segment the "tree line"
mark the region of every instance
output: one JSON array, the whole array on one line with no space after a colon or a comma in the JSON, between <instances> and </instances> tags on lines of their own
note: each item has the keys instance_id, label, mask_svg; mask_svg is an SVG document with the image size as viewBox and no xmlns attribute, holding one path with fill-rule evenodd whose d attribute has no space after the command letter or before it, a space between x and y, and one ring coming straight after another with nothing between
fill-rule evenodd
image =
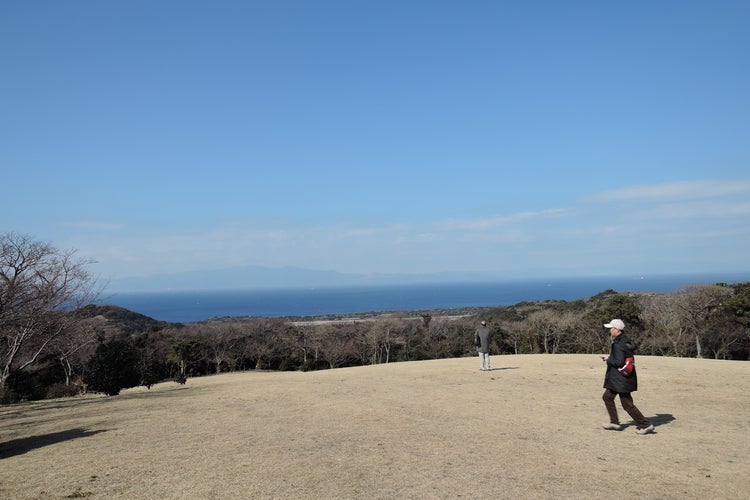
<instances>
[{"instance_id":1,"label":"tree line","mask_svg":"<svg viewBox=\"0 0 750 500\"><path fill-rule=\"evenodd\" d=\"M0 236L0 347L3 358L0 375L0 401L5 402L70 395L89 390L114 395L124 388L172 380L182 384L189 377L243 370L312 370L476 355L471 341L479 320L487 320L492 329L492 354L573 353L600 353L608 351L609 336L602 324L617 316L626 322L628 335L640 344L639 354L742 360L750 360L750 283L694 285L673 293L622 293L610 289L585 300L528 302L492 308L476 308L459 315L425 311L367 317L360 320L297 321L287 318L221 318L185 324L160 322L118 307L92 305L97 290L86 269L90 262L75 259L75 253L62 251L23 235L12 233Z\"/></svg>"}]
</instances>

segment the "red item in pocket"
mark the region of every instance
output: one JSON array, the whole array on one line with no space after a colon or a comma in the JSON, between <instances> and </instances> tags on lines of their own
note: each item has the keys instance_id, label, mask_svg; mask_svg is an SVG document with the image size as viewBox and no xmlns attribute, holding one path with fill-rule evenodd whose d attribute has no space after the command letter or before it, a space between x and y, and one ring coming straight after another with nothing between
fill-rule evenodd
<instances>
[{"instance_id":1,"label":"red item in pocket","mask_svg":"<svg viewBox=\"0 0 750 500\"><path fill-rule=\"evenodd\" d=\"M631 374L634 368L634 359L635 358L630 357L626 358L625 363L622 367L618 368L618 370L623 376L627 376Z\"/></svg>"}]
</instances>

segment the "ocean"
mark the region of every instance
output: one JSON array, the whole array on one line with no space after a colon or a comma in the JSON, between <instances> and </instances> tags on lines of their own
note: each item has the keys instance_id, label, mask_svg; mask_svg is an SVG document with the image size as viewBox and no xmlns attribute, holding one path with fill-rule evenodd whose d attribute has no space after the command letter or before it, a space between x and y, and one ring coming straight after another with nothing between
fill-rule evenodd
<instances>
[{"instance_id":1,"label":"ocean","mask_svg":"<svg viewBox=\"0 0 750 500\"><path fill-rule=\"evenodd\" d=\"M407 311L512 305L524 301L557 300L569 301L588 298L609 289L620 291L670 293L692 284L734 283L750 281L750 273L691 274L645 277L564 278L544 280L525 280L479 283L458 283L369 286L234 290L216 291L184 291L121 293L111 293L102 297L97 303L116 305L158 320L173 322L193 322L218 317L267 317L314 316L332 314L352 314L368 312Z\"/></svg>"}]
</instances>

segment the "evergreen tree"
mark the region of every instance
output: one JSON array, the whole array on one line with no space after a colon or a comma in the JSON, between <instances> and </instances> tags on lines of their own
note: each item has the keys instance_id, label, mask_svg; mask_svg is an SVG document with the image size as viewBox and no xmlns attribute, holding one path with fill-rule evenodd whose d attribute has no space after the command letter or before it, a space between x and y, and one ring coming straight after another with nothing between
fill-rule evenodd
<instances>
[{"instance_id":1,"label":"evergreen tree","mask_svg":"<svg viewBox=\"0 0 750 500\"><path fill-rule=\"evenodd\" d=\"M110 396L119 394L122 389L138 386L141 380L140 365L140 356L132 342L126 339L114 339L108 342L99 345L94 355L89 362L86 372L86 379L89 389L102 392Z\"/></svg>"}]
</instances>

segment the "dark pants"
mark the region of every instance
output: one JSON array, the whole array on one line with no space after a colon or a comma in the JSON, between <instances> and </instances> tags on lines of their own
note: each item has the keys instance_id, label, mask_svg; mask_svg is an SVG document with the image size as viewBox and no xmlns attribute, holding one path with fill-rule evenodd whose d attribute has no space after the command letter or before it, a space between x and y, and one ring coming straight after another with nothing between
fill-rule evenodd
<instances>
[{"instance_id":1,"label":"dark pants","mask_svg":"<svg viewBox=\"0 0 750 500\"><path fill-rule=\"evenodd\" d=\"M634 405L631 393L619 393L606 389L602 397L606 408L610 418L610 423L619 424L619 420L615 404L615 399L618 394L623 408L626 411L639 427L648 427L650 424L649 420L645 418L638 408Z\"/></svg>"}]
</instances>

